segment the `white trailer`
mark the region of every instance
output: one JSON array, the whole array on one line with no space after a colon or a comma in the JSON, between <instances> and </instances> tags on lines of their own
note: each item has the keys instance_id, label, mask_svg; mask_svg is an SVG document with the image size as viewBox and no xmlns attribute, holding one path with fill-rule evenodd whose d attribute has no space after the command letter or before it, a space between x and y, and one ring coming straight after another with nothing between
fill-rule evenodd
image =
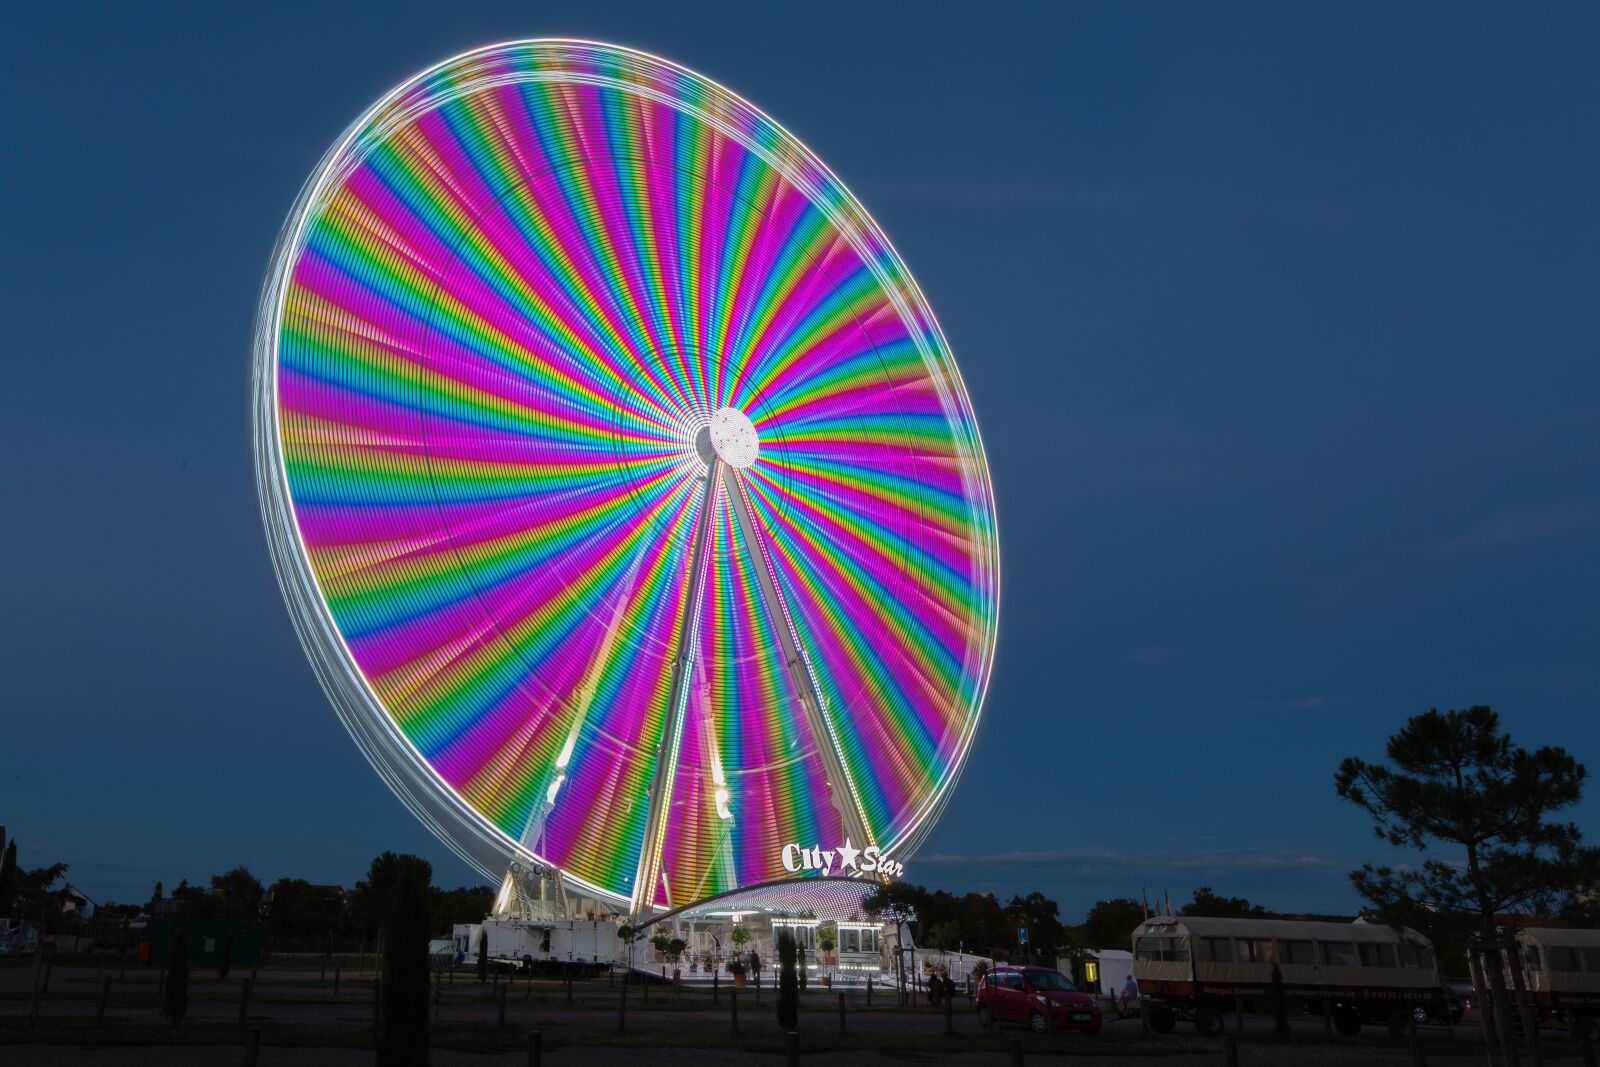
<instances>
[{"instance_id":1,"label":"white trailer","mask_svg":"<svg viewBox=\"0 0 1600 1067\"><path fill-rule=\"evenodd\" d=\"M482 923L458 924L452 928L452 938L461 961L470 965L477 957L480 937L487 937L487 955L497 965L532 966L557 964L579 966L611 966L625 959L625 948L619 937L617 923L607 920L565 919L528 920L487 918Z\"/></svg>"}]
</instances>

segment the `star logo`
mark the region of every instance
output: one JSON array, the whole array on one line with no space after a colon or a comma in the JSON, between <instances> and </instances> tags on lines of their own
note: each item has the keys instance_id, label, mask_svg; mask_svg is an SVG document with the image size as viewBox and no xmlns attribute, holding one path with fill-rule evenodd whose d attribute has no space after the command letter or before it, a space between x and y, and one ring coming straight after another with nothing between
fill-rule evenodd
<instances>
[{"instance_id":1,"label":"star logo","mask_svg":"<svg viewBox=\"0 0 1600 1067\"><path fill-rule=\"evenodd\" d=\"M851 840L847 837L845 844L837 849L840 871L848 867L859 871L858 858L862 850L852 846Z\"/></svg>"}]
</instances>

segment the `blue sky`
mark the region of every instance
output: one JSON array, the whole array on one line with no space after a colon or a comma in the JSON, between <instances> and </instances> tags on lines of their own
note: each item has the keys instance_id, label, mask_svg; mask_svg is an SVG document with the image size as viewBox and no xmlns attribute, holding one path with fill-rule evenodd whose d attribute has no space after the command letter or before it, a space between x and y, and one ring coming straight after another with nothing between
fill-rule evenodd
<instances>
[{"instance_id":1,"label":"blue sky","mask_svg":"<svg viewBox=\"0 0 1600 1067\"><path fill-rule=\"evenodd\" d=\"M344 124L394 83L449 54L498 39L573 34L641 47L693 67L746 95L818 151L877 216L926 290L958 354L984 430L1002 513L1005 586L999 662L974 756L952 805L907 876L947 888L1050 893L1074 920L1097 898L1213 886L1285 909L1349 910L1346 869L1391 855L1332 793L1332 770L1344 754L1375 756L1405 716L1429 707L1491 703L1525 744L1559 743L1600 767L1600 371L1595 326L1600 263L1599 14L1589 5L718 5L586 4L48 6L13 15L1 296L8 324L0 405L7 462L0 809L29 866L61 858L90 895L126 899L243 863L262 876L351 883L382 848L421 852L449 884L472 877L392 799L343 732L298 648L271 573L254 499L248 429L249 342L256 293L277 230L300 184ZM1594 838L1599 799L1577 813Z\"/></svg>"}]
</instances>

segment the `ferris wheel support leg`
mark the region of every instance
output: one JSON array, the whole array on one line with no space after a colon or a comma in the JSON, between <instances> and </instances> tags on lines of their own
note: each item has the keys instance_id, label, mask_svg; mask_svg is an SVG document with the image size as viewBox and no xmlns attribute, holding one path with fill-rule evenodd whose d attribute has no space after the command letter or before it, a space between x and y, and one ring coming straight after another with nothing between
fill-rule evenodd
<instances>
[{"instance_id":1,"label":"ferris wheel support leg","mask_svg":"<svg viewBox=\"0 0 1600 1067\"><path fill-rule=\"evenodd\" d=\"M780 588L769 552L751 511L743 482L731 467L723 465L722 474L730 507L735 515L741 536L749 547L771 625L777 635L819 754L822 758L832 801L847 837L863 848L876 845L838 737L827 715L812 667L800 644L789 608Z\"/></svg>"},{"instance_id":2,"label":"ferris wheel support leg","mask_svg":"<svg viewBox=\"0 0 1600 1067\"><path fill-rule=\"evenodd\" d=\"M705 491L690 557L690 567L670 697L660 743L666 758L657 759L649 796L644 838L635 877L632 913L637 919L653 906L656 884L661 878L661 858L681 743L685 708L691 688L691 674L698 641L708 565L709 543L713 532L720 485L719 474L725 468L720 459L713 459L707 467Z\"/></svg>"}]
</instances>

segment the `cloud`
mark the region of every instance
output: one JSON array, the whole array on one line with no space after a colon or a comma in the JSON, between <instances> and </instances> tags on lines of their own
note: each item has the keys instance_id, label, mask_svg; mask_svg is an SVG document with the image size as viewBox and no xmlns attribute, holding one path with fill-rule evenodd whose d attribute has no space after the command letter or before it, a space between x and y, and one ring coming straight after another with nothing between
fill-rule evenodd
<instances>
[{"instance_id":1,"label":"cloud","mask_svg":"<svg viewBox=\"0 0 1600 1067\"><path fill-rule=\"evenodd\" d=\"M1517 512L1504 513L1479 523L1445 542L1443 548L1448 553L1465 555L1527 548L1600 530L1600 499L1578 498Z\"/></svg>"}]
</instances>

